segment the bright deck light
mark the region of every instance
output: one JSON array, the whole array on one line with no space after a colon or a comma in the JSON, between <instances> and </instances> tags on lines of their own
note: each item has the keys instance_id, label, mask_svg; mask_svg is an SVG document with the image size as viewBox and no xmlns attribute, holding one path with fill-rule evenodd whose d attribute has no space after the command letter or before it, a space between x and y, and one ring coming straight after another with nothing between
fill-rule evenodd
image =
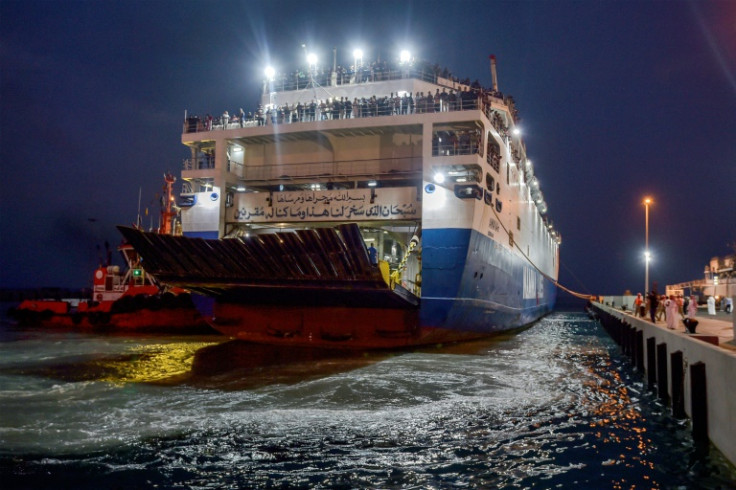
<instances>
[{"instance_id":1,"label":"bright deck light","mask_svg":"<svg viewBox=\"0 0 736 490\"><path fill-rule=\"evenodd\" d=\"M271 66L267 66L264 71L265 75L268 80L273 80L274 77L276 72L275 73L275 69Z\"/></svg>"},{"instance_id":2,"label":"bright deck light","mask_svg":"<svg viewBox=\"0 0 736 490\"><path fill-rule=\"evenodd\" d=\"M356 49L353 51L353 55L355 59L362 59L363 57L363 51L360 49Z\"/></svg>"},{"instance_id":3,"label":"bright deck light","mask_svg":"<svg viewBox=\"0 0 736 490\"><path fill-rule=\"evenodd\" d=\"M309 53L307 56L307 61L309 65L316 65L317 61L317 55L313 53Z\"/></svg>"},{"instance_id":4,"label":"bright deck light","mask_svg":"<svg viewBox=\"0 0 736 490\"><path fill-rule=\"evenodd\" d=\"M445 180L445 176L442 172L438 172L434 174L433 178L434 182L438 184L442 184Z\"/></svg>"},{"instance_id":5,"label":"bright deck light","mask_svg":"<svg viewBox=\"0 0 736 490\"><path fill-rule=\"evenodd\" d=\"M517 135L521 134L521 130L518 128L514 128L513 130L513 134L516 135Z\"/></svg>"},{"instance_id":6,"label":"bright deck light","mask_svg":"<svg viewBox=\"0 0 736 490\"><path fill-rule=\"evenodd\" d=\"M401 63L405 63L410 61L411 59L411 53L407 50L402 50L400 53L400 59Z\"/></svg>"}]
</instances>

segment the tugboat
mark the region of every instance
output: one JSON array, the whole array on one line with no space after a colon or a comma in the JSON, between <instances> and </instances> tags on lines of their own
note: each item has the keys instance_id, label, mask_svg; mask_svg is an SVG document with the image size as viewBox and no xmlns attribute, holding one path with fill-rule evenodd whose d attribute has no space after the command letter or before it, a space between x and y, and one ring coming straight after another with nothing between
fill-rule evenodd
<instances>
[{"instance_id":1,"label":"tugboat","mask_svg":"<svg viewBox=\"0 0 736 490\"><path fill-rule=\"evenodd\" d=\"M168 330L178 332L196 332L209 330L206 323L196 309L189 292L181 288L169 288L160 284L155 277L144 270L140 256L130 244L124 243L117 248L126 263L125 269L121 271L119 266L110 264L109 251L107 263L95 269L93 278L92 297L86 300L25 300L9 312L23 326L97 328L104 328L126 330ZM177 179L172 175L166 173L164 189L166 202L161 211L162 223L157 232L161 234L172 234L176 213L173 209L172 185Z\"/></svg>"},{"instance_id":2,"label":"tugboat","mask_svg":"<svg viewBox=\"0 0 736 490\"><path fill-rule=\"evenodd\" d=\"M519 129L518 111L513 98L498 91L495 57L491 57L492 88L460 80L404 52L398 60L365 64L357 57L351 70L320 69L312 56L308 68L279 76L267 69L259 108L250 116L241 109L239 117L185 116L182 141L192 152L182 171L182 236L160 235L120 226L119 230L144 258L147 269L165 283L207 296L198 305L212 327L229 336L257 343L349 349L389 348L467 340L528 326L554 309L561 239L547 216L547 208Z\"/></svg>"}]
</instances>

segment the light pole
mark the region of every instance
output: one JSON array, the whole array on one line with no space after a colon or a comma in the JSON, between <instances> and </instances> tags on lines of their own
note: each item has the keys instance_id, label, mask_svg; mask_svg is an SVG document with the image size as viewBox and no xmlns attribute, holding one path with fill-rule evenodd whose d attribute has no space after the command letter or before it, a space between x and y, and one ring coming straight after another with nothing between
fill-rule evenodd
<instances>
[{"instance_id":1,"label":"light pole","mask_svg":"<svg viewBox=\"0 0 736 490\"><path fill-rule=\"evenodd\" d=\"M649 248L648 244L649 226L649 205L651 201L648 197L644 200L645 208L645 285L644 292L645 296L648 292L649 282Z\"/></svg>"}]
</instances>

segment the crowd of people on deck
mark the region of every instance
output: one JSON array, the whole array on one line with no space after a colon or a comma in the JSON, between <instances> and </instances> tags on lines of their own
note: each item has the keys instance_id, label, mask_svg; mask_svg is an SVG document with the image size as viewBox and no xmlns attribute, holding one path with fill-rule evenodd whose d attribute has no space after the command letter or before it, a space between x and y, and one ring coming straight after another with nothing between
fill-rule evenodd
<instances>
[{"instance_id":1,"label":"crowd of people on deck","mask_svg":"<svg viewBox=\"0 0 736 490\"><path fill-rule=\"evenodd\" d=\"M315 99L308 103L260 106L253 112L245 112L242 108L237 112L226 111L220 116L206 115L203 119L195 115L186 119L185 132L209 131L215 129L296 123L301 122L381 116L432 113L481 108L485 111L496 129L506 135L508 130L498 112L490 110L490 97L504 99L503 94L495 90L483 88L477 80L471 83L469 79L460 80L452 76L448 69L425 63L416 63L409 67L379 61L364 65L359 65L357 70L352 66L347 69L337 66L337 84L415 77L437 83L440 76L459 88L437 88L435 92L393 93L387 96L376 96L351 99L347 97L320 99ZM283 75L273 81L276 89L289 90L298 87L306 87L309 79L316 84L328 85L331 71L318 70L312 72L312 79L303 71L293 72L287 76ZM518 115L513 100L510 96L505 99L510 106L514 120L518 122ZM285 83L285 79L294 79L293 86Z\"/></svg>"},{"instance_id":2,"label":"crowd of people on deck","mask_svg":"<svg viewBox=\"0 0 736 490\"><path fill-rule=\"evenodd\" d=\"M422 61L400 62L385 60L380 60L364 63L360 60L355 60L355 64L347 66L337 65L334 71L334 83L341 85L353 83L373 82L406 78L415 78L435 83L441 78L457 84L468 86L475 91L482 88L478 80L471 82L469 78L460 79L452 74L448 68ZM271 87L276 91L293 90L303 89L311 85L318 86L327 86L332 85L333 70L321 67L304 67L289 73L283 72L278 74L269 82Z\"/></svg>"},{"instance_id":3,"label":"crowd of people on deck","mask_svg":"<svg viewBox=\"0 0 736 490\"><path fill-rule=\"evenodd\" d=\"M260 105L255 112L245 113L241 107L240 112L231 114L226 110L219 118L208 114L201 121L197 116L189 118L186 132L209 131L215 129L284 124L322 120L330 120L442 112L477 109L484 102L477 93L469 90L461 91L442 89L436 89L435 93L424 92L399 94L395 93L382 97L376 96L350 99L346 97L322 99L314 99L309 103L284 104L264 107ZM492 122L499 128L503 127L502 119L495 111L492 115Z\"/></svg>"}]
</instances>

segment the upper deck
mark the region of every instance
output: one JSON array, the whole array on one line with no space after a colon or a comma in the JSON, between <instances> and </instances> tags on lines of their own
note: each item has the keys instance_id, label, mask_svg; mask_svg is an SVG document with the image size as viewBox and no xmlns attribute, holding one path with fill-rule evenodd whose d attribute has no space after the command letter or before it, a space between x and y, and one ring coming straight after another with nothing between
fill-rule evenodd
<instances>
[{"instance_id":1,"label":"upper deck","mask_svg":"<svg viewBox=\"0 0 736 490\"><path fill-rule=\"evenodd\" d=\"M512 99L495 90L484 89L478 84L445 77L421 67L411 67L400 70L372 70L307 77L302 72L265 81L260 103L255 110L233 112L225 111L222 115L189 116L183 126L183 134L225 130L251 128L267 125L286 124L341 119L352 119L392 115L422 114L463 110L475 110L481 107L498 111L497 115L489 117L499 129L512 127L515 123L516 112ZM197 140L198 136L183 136L183 142Z\"/></svg>"}]
</instances>

